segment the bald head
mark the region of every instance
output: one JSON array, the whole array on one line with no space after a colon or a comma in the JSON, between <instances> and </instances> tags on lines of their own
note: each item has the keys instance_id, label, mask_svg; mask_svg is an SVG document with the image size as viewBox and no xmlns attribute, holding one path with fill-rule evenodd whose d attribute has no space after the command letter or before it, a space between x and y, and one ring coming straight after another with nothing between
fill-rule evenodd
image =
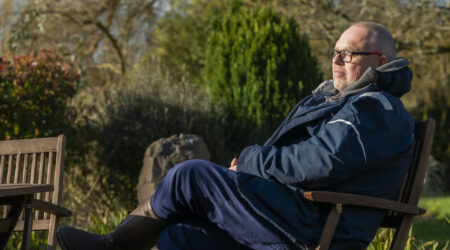
<instances>
[{"instance_id":1,"label":"bald head","mask_svg":"<svg viewBox=\"0 0 450 250\"><path fill-rule=\"evenodd\" d=\"M354 24L345 30L337 42L334 49L334 55L332 59L333 81L335 88L342 92L349 85L358 80L369 67L376 68L392 60L396 57L396 52L394 39L388 30L379 24L371 22L360 22ZM351 52L364 52L367 54L359 54L355 53L349 57L343 58L341 53L342 51Z\"/></svg>"},{"instance_id":2,"label":"bald head","mask_svg":"<svg viewBox=\"0 0 450 250\"><path fill-rule=\"evenodd\" d=\"M350 26L349 29L353 27L365 28L367 30L365 38L367 42L368 49L379 52L385 55L389 61L393 60L396 56L396 49L395 42L393 38L391 33L383 26L377 23L373 22L359 22Z\"/></svg>"}]
</instances>

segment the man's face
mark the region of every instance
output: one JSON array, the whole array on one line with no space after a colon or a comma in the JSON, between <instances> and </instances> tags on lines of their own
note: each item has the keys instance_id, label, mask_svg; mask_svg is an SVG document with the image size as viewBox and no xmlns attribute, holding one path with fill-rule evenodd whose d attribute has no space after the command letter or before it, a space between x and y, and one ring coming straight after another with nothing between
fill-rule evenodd
<instances>
[{"instance_id":1,"label":"man's face","mask_svg":"<svg viewBox=\"0 0 450 250\"><path fill-rule=\"evenodd\" d=\"M342 92L346 87L360 78L367 68L371 67L375 68L386 62L381 60L380 56L374 55L352 55L352 61L348 63L342 61L339 56L335 56L332 61L332 65L334 85L335 88ZM345 31L335 45L335 50L346 50L356 52L366 52L374 50L374 45L369 42L367 38L368 31L367 28L360 26L352 26ZM384 56L383 60L385 60Z\"/></svg>"}]
</instances>

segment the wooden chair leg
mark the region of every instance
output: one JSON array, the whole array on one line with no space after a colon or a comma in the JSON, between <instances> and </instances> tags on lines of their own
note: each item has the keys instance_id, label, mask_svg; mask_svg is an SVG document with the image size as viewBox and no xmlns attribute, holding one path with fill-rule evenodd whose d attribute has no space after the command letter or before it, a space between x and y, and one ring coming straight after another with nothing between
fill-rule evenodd
<instances>
[{"instance_id":1,"label":"wooden chair leg","mask_svg":"<svg viewBox=\"0 0 450 250\"><path fill-rule=\"evenodd\" d=\"M56 225L58 225L59 219L57 216L53 215L51 215L50 218L50 227L48 233L47 246L46 250L52 250L56 249L56 239L55 241L56 233Z\"/></svg>"},{"instance_id":2,"label":"wooden chair leg","mask_svg":"<svg viewBox=\"0 0 450 250\"><path fill-rule=\"evenodd\" d=\"M322 233L319 241L319 245L316 248L316 250L326 250L328 249L332 239L341 214L343 208L342 204L336 204L335 206L331 208L326 222Z\"/></svg>"},{"instance_id":3,"label":"wooden chair leg","mask_svg":"<svg viewBox=\"0 0 450 250\"><path fill-rule=\"evenodd\" d=\"M32 225L33 221L32 214L32 209L28 207L26 207L24 211L24 218L25 216L23 234L22 245L21 249L23 250L27 250L30 249L30 244L32 236L31 237L32 231Z\"/></svg>"},{"instance_id":4,"label":"wooden chair leg","mask_svg":"<svg viewBox=\"0 0 450 250\"><path fill-rule=\"evenodd\" d=\"M391 245L390 250L403 250L405 247L409 233L413 220L413 216L411 215L404 215L404 217L399 228L396 231Z\"/></svg>"},{"instance_id":5,"label":"wooden chair leg","mask_svg":"<svg viewBox=\"0 0 450 250\"><path fill-rule=\"evenodd\" d=\"M6 246L8 240L13 231L14 228L19 218L23 208L25 204L25 196L21 196L17 197L11 198L6 198L0 199L0 204L9 204L12 206L11 207L7 214L6 218L1 221L7 224L7 230L3 231L0 235L0 249L4 249ZM8 203L3 201L8 200Z\"/></svg>"}]
</instances>

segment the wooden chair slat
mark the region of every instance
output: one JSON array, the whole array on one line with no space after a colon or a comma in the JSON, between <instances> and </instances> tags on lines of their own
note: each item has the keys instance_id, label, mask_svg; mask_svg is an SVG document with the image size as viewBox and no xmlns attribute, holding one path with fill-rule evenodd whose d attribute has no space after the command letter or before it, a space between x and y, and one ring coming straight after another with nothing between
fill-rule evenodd
<instances>
[{"instance_id":1,"label":"wooden chair slat","mask_svg":"<svg viewBox=\"0 0 450 250\"><path fill-rule=\"evenodd\" d=\"M0 162L0 183L3 183L4 174L5 168L4 170L5 166L5 155L1 155Z\"/></svg>"},{"instance_id":2,"label":"wooden chair slat","mask_svg":"<svg viewBox=\"0 0 450 250\"><path fill-rule=\"evenodd\" d=\"M37 155L38 154L34 153L32 155L32 165L31 170L30 183L34 184L35 182L36 166L37 159Z\"/></svg>"},{"instance_id":3,"label":"wooden chair slat","mask_svg":"<svg viewBox=\"0 0 450 250\"><path fill-rule=\"evenodd\" d=\"M60 203L62 199L62 190L59 189L62 188L63 184L63 177L62 179L63 174L64 164L65 144L65 137L59 137L58 140L57 144L61 151L56 157L56 166L61 166L56 168L55 169L54 179L55 187L53 194L53 201L57 201L56 205L61 205Z\"/></svg>"},{"instance_id":4,"label":"wooden chair slat","mask_svg":"<svg viewBox=\"0 0 450 250\"><path fill-rule=\"evenodd\" d=\"M3 211L2 218L6 218L8 211L8 206L4 205L3 207Z\"/></svg>"},{"instance_id":5,"label":"wooden chair slat","mask_svg":"<svg viewBox=\"0 0 450 250\"><path fill-rule=\"evenodd\" d=\"M62 135L57 137L20 140L0 141L0 184L21 183L44 184L54 184L54 192L45 192L37 193L34 198L25 205L28 210L33 212L27 217L22 214L14 229L16 231L22 231L26 225L33 230L48 230L47 249L54 249L56 245L55 238L55 230L60 216L70 216L71 212L64 208L60 207L62 194L64 158L65 136ZM0 217L3 218L10 212L8 206L4 205L0 209ZM27 233L24 237L24 246L28 246L29 242L29 236ZM24 217L32 219L30 224L24 223Z\"/></svg>"},{"instance_id":6,"label":"wooden chair slat","mask_svg":"<svg viewBox=\"0 0 450 250\"><path fill-rule=\"evenodd\" d=\"M8 163L7 168L6 179L4 183L6 183L6 184L10 182L10 177L11 167L10 167L12 164L12 155L8 155ZM3 218L6 218L8 212L8 208L7 206L3 206Z\"/></svg>"},{"instance_id":7,"label":"wooden chair slat","mask_svg":"<svg viewBox=\"0 0 450 250\"><path fill-rule=\"evenodd\" d=\"M39 163L38 178L37 183L39 184L43 184L44 165L45 157L45 153L41 152L40 155ZM40 210L36 210L35 213L35 218L36 220L39 219L39 214L40 216L41 212ZM36 199L41 199L41 193L37 193L36 195Z\"/></svg>"},{"instance_id":8,"label":"wooden chair slat","mask_svg":"<svg viewBox=\"0 0 450 250\"><path fill-rule=\"evenodd\" d=\"M44 167L45 155L44 153L41 153L40 156L39 168L38 175L38 184L43 184L43 175Z\"/></svg>"},{"instance_id":9,"label":"wooden chair slat","mask_svg":"<svg viewBox=\"0 0 450 250\"><path fill-rule=\"evenodd\" d=\"M24 156L23 166L22 173L22 183L29 183L28 180L28 165L29 157L28 159L29 154L27 153L25 153ZM24 214L23 212L20 216L20 220L23 220L24 218Z\"/></svg>"},{"instance_id":10,"label":"wooden chair slat","mask_svg":"<svg viewBox=\"0 0 450 250\"><path fill-rule=\"evenodd\" d=\"M24 163L22 175L22 181L23 183L27 183L28 166L28 155L30 154L25 154L24 157Z\"/></svg>"},{"instance_id":11,"label":"wooden chair slat","mask_svg":"<svg viewBox=\"0 0 450 250\"><path fill-rule=\"evenodd\" d=\"M8 165L7 176L6 183L9 183L7 184L11 183L12 166L13 164L13 155L9 155Z\"/></svg>"},{"instance_id":12,"label":"wooden chair slat","mask_svg":"<svg viewBox=\"0 0 450 250\"><path fill-rule=\"evenodd\" d=\"M46 173L45 177L46 183L47 184L51 184L51 179L52 175L51 175L53 163L53 152L49 152L48 155L48 161ZM50 201L50 192L47 192L46 191L44 200L48 202ZM49 214L46 212L44 212L44 219L49 219Z\"/></svg>"},{"instance_id":13,"label":"wooden chair slat","mask_svg":"<svg viewBox=\"0 0 450 250\"><path fill-rule=\"evenodd\" d=\"M0 183L4 183L3 182L5 167L5 155L1 155L0 160ZM0 218L5 218L6 213L5 209L7 208L5 207L0 207L0 211L1 215Z\"/></svg>"},{"instance_id":14,"label":"wooden chair slat","mask_svg":"<svg viewBox=\"0 0 450 250\"><path fill-rule=\"evenodd\" d=\"M21 159L21 155L20 153L16 155L16 165L14 171L15 169L14 174L14 183L18 183L19 179L18 180L19 176L20 170L21 163L20 165Z\"/></svg>"}]
</instances>

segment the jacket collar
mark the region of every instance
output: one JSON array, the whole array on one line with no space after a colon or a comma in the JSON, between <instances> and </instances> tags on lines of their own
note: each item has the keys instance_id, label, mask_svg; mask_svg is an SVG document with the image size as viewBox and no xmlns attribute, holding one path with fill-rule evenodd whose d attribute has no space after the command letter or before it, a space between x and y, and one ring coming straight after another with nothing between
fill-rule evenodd
<instances>
[{"instance_id":1,"label":"jacket collar","mask_svg":"<svg viewBox=\"0 0 450 250\"><path fill-rule=\"evenodd\" d=\"M371 67L368 68L359 79L350 85L341 92L334 88L333 80L327 80L320 84L312 93L315 95L321 92L324 92L332 96L331 99L335 99L360 92L365 90L374 83L377 83L379 90L388 92L395 96L399 97L408 92L411 88L412 72L410 68L408 67L409 63L408 59L404 58L397 58L375 69Z\"/></svg>"}]
</instances>

